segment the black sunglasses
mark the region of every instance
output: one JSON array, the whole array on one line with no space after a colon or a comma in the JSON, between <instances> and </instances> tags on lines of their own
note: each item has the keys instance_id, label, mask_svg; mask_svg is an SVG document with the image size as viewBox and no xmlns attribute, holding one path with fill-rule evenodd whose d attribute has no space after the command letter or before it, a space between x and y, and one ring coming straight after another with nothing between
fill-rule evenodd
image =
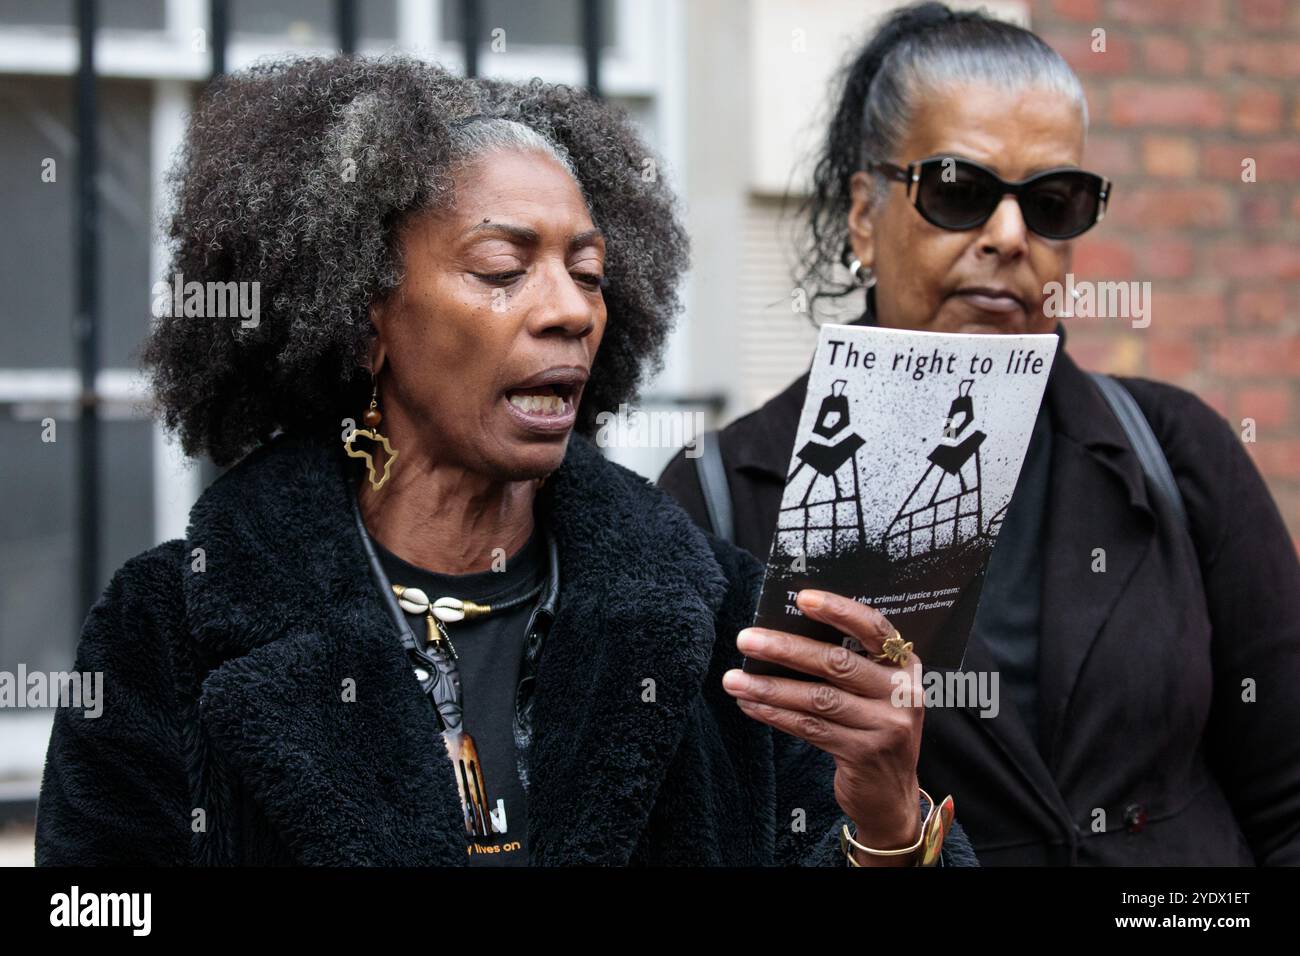
<instances>
[{"instance_id":1,"label":"black sunglasses","mask_svg":"<svg viewBox=\"0 0 1300 956\"><path fill-rule=\"evenodd\" d=\"M1005 181L989 169L973 161L954 157L939 156L910 163L905 169L889 162L874 161L867 163L867 167L907 186L914 205L923 218L941 228L960 231L974 228L988 221L1006 193L1015 196L1027 228L1045 238L1062 240L1082 234L1103 218L1111 189L1111 182L1102 176L1072 167L1046 170L1016 182Z\"/></svg>"}]
</instances>

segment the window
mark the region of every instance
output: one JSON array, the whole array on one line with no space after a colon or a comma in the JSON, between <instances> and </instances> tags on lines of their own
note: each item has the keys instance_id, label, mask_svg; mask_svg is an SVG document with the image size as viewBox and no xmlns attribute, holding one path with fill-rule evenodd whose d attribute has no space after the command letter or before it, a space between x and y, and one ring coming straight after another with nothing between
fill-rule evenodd
<instances>
[{"instance_id":1,"label":"window","mask_svg":"<svg viewBox=\"0 0 1300 956\"><path fill-rule=\"evenodd\" d=\"M68 27L75 28L75 4L69 0L54 2L47 0L0 0L0 26ZM105 29L160 30L164 27L166 0L99 0L98 9L101 27Z\"/></svg>"},{"instance_id":2,"label":"window","mask_svg":"<svg viewBox=\"0 0 1300 956\"><path fill-rule=\"evenodd\" d=\"M233 35L252 34L287 39L294 44L331 46L337 37L336 0L230 0L230 28ZM396 36L396 0L358 0L356 7L358 34L361 40L393 41Z\"/></svg>"},{"instance_id":3,"label":"window","mask_svg":"<svg viewBox=\"0 0 1300 956\"><path fill-rule=\"evenodd\" d=\"M76 301L74 217L76 206L74 87L71 78L3 76L0 80L0 201L7 227L0 231L0 284L7 292L0 300L0 361L8 368L74 368L72 321ZM134 353L148 329L150 298L151 199L150 186L150 85L144 82L104 80L99 85L100 359L101 367L133 367ZM43 181L46 160L53 160L54 182Z\"/></svg>"},{"instance_id":4,"label":"window","mask_svg":"<svg viewBox=\"0 0 1300 956\"><path fill-rule=\"evenodd\" d=\"M504 29L507 43L538 46L580 46L582 34L582 0L537 0L524 4L504 0L481 0L479 17L484 43L490 42L494 29ZM458 0L445 0L441 5L442 36L447 39L458 39L463 29L462 7ZM615 6L608 0L600 3L601 45L606 48L614 47L617 30Z\"/></svg>"}]
</instances>

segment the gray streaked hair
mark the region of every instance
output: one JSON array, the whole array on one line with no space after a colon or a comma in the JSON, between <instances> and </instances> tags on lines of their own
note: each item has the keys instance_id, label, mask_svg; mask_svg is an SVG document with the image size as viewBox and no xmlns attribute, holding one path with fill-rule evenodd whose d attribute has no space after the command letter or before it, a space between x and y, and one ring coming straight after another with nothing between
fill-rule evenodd
<instances>
[{"instance_id":1,"label":"gray streaked hair","mask_svg":"<svg viewBox=\"0 0 1300 956\"><path fill-rule=\"evenodd\" d=\"M1086 97L1080 80L1061 55L1033 33L1001 20L977 18L965 19L957 16L932 28L905 35L887 52L870 87L862 111L861 140L864 159L891 159L906 136L918 103L930 95L962 85L987 84L1012 95L1030 89L1043 89L1061 94L1078 106L1085 135L1088 125ZM878 190L888 190L888 181L877 175Z\"/></svg>"},{"instance_id":2,"label":"gray streaked hair","mask_svg":"<svg viewBox=\"0 0 1300 956\"><path fill-rule=\"evenodd\" d=\"M1089 118L1081 82L1060 54L1029 30L977 10L954 11L935 1L898 8L887 15L838 75L832 115L816 159L811 193L799 208L809 227L801 253L796 283L814 291L813 299L844 297L860 289L841 272L849 257L847 218L852 202L850 179L869 160L893 160L915 116L916 105L926 94L967 83L987 83L1009 92L1040 88L1059 91L1078 104L1085 134ZM888 181L877 175L875 190L888 189ZM874 312L874 292L868 291L868 305Z\"/></svg>"},{"instance_id":3,"label":"gray streaked hair","mask_svg":"<svg viewBox=\"0 0 1300 956\"><path fill-rule=\"evenodd\" d=\"M506 151L535 151L551 157L577 181L578 172L568 152L561 146L532 128L520 122L504 118L475 116L454 124L450 130L451 148L451 162L453 166L471 162L485 155Z\"/></svg>"}]
</instances>

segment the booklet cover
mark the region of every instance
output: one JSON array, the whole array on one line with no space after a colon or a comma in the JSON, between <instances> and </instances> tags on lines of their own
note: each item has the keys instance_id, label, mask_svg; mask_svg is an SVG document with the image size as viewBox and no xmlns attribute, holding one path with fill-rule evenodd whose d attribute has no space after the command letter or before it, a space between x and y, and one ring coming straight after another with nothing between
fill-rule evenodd
<instances>
[{"instance_id":1,"label":"booklet cover","mask_svg":"<svg viewBox=\"0 0 1300 956\"><path fill-rule=\"evenodd\" d=\"M837 593L878 608L913 646L927 668L960 668L977 607L985 569L1014 490L1055 355L1057 335L955 334L824 324L819 337L754 625L860 648L855 640L803 615L795 605L795 593L808 587ZM745 671L812 679L759 660L745 659Z\"/></svg>"}]
</instances>

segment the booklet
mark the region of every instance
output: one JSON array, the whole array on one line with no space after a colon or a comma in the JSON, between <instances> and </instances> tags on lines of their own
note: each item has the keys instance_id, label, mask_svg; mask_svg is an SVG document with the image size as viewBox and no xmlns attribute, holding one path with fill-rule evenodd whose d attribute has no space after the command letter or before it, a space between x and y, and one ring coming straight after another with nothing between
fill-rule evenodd
<instances>
[{"instance_id":1,"label":"booklet","mask_svg":"<svg viewBox=\"0 0 1300 956\"><path fill-rule=\"evenodd\" d=\"M857 641L803 615L795 605L795 593L807 587L837 593L879 609L929 668L961 668L987 565L1014 490L1055 355L1057 335L954 334L825 324L820 332L754 625L816 638L862 650ZM762 661L745 659L746 672L813 679Z\"/></svg>"}]
</instances>

